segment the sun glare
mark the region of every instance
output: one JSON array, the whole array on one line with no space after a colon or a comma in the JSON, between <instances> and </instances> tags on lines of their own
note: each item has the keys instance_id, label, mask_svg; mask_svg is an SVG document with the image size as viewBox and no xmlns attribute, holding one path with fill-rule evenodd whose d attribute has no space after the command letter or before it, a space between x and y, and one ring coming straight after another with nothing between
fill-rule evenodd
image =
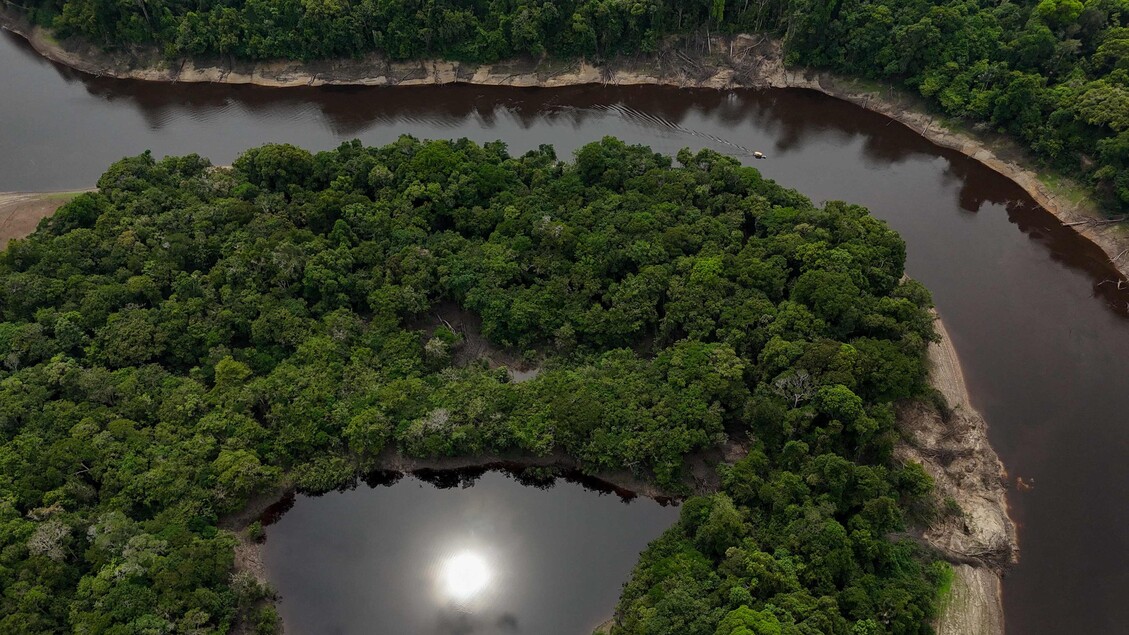
<instances>
[{"instance_id":1,"label":"sun glare","mask_svg":"<svg viewBox=\"0 0 1129 635\"><path fill-rule=\"evenodd\" d=\"M472 552L461 552L448 559L443 565L441 575L442 584L448 596L458 601L464 602L473 598L484 590L490 582L491 574L488 564L480 555Z\"/></svg>"}]
</instances>

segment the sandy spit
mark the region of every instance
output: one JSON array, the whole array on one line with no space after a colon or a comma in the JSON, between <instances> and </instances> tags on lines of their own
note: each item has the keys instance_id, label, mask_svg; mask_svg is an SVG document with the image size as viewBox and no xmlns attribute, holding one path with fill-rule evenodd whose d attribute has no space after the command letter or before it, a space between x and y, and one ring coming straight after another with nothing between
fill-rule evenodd
<instances>
[{"instance_id":1,"label":"sandy spit","mask_svg":"<svg viewBox=\"0 0 1129 635\"><path fill-rule=\"evenodd\" d=\"M51 216L63 205L81 192L37 193L12 193L0 192L0 251L4 250L10 240L24 238L34 231L42 219Z\"/></svg>"}]
</instances>

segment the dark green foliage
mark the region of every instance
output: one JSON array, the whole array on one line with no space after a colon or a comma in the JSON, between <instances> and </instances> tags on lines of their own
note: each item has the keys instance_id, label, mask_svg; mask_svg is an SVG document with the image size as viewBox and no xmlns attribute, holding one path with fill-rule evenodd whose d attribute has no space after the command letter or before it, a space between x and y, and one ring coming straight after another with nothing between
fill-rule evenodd
<instances>
[{"instance_id":1,"label":"dark green foliage","mask_svg":"<svg viewBox=\"0 0 1129 635\"><path fill-rule=\"evenodd\" d=\"M383 0L270 0L105 2L101 0L37 0L28 9L35 22L54 25L63 35L79 34L112 48L154 43L169 55L309 59L354 57L374 51L398 60L433 56L487 63L522 55L603 58L617 54L654 51L664 36L709 32L774 32L784 40L789 61L857 76L890 81L919 93L946 114L1014 135L1050 166L1090 182L1113 211L1129 211L1129 4L1124 0L1026 0L987 3L974 0L738 0L566 0L561 2L421 0L394 2ZM265 178L302 179L305 160L295 164L298 174L274 174L269 161L250 176L256 186ZM619 174L600 170L598 178L617 179Z\"/></svg>"},{"instance_id":2,"label":"dark green foliage","mask_svg":"<svg viewBox=\"0 0 1129 635\"><path fill-rule=\"evenodd\" d=\"M1010 134L1032 149L1047 165L1092 182L1112 210L1129 211L1129 79L1129 4L1122 0L1025 0L989 4L970 0L847 0L833 3L834 11L797 9L787 18L787 45L791 61L864 77L893 81L924 95L941 112Z\"/></svg>"},{"instance_id":3,"label":"dark green foliage","mask_svg":"<svg viewBox=\"0 0 1129 635\"><path fill-rule=\"evenodd\" d=\"M933 615L935 591L948 567L922 562L911 543L891 543L884 536L900 528L903 522L894 496L917 500L921 490L898 490L899 475L890 475L886 467L861 465L834 454L813 455L795 440L786 445L775 467L762 448L753 448L748 457L723 470L723 493L689 500L683 506L680 522L645 551L631 581L626 587L617 612L620 621L613 634L669 634L697 631L710 634L903 633L931 633L928 618ZM693 594L693 601L681 597L681 593Z\"/></svg>"},{"instance_id":4,"label":"dark green foliage","mask_svg":"<svg viewBox=\"0 0 1129 635\"><path fill-rule=\"evenodd\" d=\"M686 501L682 521L647 554L623 598L621 633L686 633L778 628L783 632L842 632L857 621L878 620L869 632L924 633L935 584L914 548L885 541L930 489L925 473L892 463L893 417L889 402L923 392L925 344L933 337L927 291L903 278L904 247L897 235L860 208L835 202L822 208L711 151L679 153L680 162L610 139L582 148L575 164L558 162L549 147L511 158L502 145L404 139L380 149L353 143L315 155L284 145L249 150L230 170L214 169L198 157L124 159L105 172L98 192L83 195L0 255L0 626L4 632L224 632L239 612L255 632L273 632L278 618L252 581L231 578L235 534L218 528L221 518L284 482L312 492L350 486L388 446L415 456L566 452L589 471L630 470L673 491L685 487L685 456L730 440L756 439L751 455L724 472L724 493ZM478 315L488 340L543 361L543 372L525 383L458 352L472 333L456 332L434 317L454 305Z\"/></svg>"}]
</instances>

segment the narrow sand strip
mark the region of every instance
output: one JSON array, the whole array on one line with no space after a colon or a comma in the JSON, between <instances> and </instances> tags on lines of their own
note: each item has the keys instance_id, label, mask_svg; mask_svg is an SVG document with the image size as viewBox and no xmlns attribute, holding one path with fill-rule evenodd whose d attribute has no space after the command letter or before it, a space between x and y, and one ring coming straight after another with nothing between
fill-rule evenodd
<instances>
[{"instance_id":1,"label":"narrow sand strip","mask_svg":"<svg viewBox=\"0 0 1129 635\"><path fill-rule=\"evenodd\" d=\"M0 193L0 251L5 248L10 240L25 237L32 233L42 219L51 216L61 206L82 192L20 193L10 193Z\"/></svg>"}]
</instances>

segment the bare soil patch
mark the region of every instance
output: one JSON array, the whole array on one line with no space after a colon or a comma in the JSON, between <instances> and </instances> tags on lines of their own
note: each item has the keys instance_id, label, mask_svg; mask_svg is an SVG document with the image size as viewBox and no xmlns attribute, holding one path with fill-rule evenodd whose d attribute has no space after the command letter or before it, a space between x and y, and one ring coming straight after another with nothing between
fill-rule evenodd
<instances>
[{"instance_id":1,"label":"bare soil patch","mask_svg":"<svg viewBox=\"0 0 1129 635\"><path fill-rule=\"evenodd\" d=\"M71 193L0 193L0 250L5 249L9 240L23 238L31 234L36 228L41 220L54 214L56 210L80 192Z\"/></svg>"}]
</instances>

